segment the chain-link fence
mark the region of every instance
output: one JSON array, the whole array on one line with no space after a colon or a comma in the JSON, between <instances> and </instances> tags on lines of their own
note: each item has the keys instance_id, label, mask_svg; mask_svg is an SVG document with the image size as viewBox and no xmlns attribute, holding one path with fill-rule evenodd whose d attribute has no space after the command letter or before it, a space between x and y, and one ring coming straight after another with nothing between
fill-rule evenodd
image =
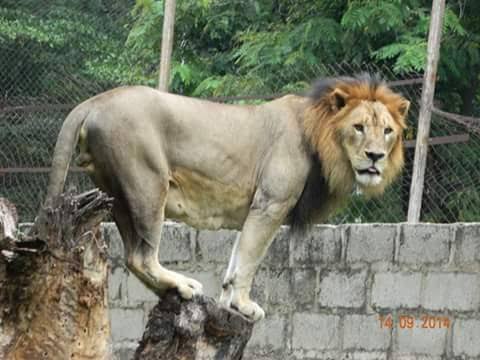
<instances>
[{"instance_id":1,"label":"chain-link fence","mask_svg":"<svg viewBox=\"0 0 480 360\"><path fill-rule=\"evenodd\" d=\"M62 1L37 2L25 0L21 11L17 10L13 0L6 0L0 7L0 196L5 196L16 204L22 221L32 221L44 197L47 186L49 167L57 134L66 115L75 105L101 91L133 81L114 81L88 71L88 66L80 71L72 71L72 64L81 56L86 64L90 53L70 47L69 40L78 31L88 41L92 37L105 37L105 48L90 49L88 44L81 45L96 55L98 62L98 54L105 54L105 61L109 61L108 52L112 46L120 46L127 38L126 19L131 16L131 1L121 1L85 2L100 5L104 18L93 19L83 3L73 14L61 13ZM480 221L480 122L466 125L434 114L432 121L430 150L428 157L421 220L435 222ZM399 78L387 67L346 63L319 64L309 69L296 69L299 83L308 84L314 77L345 75L350 75L364 71L381 74L398 91L411 101L411 109L408 120L406 156L406 165L402 176L381 198L368 200L354 193L346 209L329 219L333 223L358 222L400 222L406 220L414 152L414 143L421 90L421 74L410 74L405 78ZM45 58L46 52L42 50L51 46L41 33L23 37L16 34L9 34L1 25L23 18L25 24L37 22L45 25L44 31L68 31L68 35L58 39L62 44L61 62L55 53L49 58ZM67 183L83 190L94 186L84 173L73 169L69 174ZM262 101L271 96L257 96L239 93L247 96L243 98L225 98L216 100L232 102ZM64 21L66 16L74 16L78 27L66 23L63 28L48 28ZM158 68L158 63L145 65L153 69ZM16 31L20 32L29 30L19 27ZM282 82L281 73L277 81Z\"/></svg>"}]
</instances>

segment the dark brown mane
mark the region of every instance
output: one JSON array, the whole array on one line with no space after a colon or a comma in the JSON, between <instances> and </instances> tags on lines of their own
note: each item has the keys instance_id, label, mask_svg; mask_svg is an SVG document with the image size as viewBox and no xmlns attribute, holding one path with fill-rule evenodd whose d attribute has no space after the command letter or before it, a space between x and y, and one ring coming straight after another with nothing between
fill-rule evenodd
<instances>
[{"instance_id":1,"label":"dark brown mane","mask_svg":"<svg viewBox=\"0 0 480 360\"><path fill-rule=\"evenodd\" d=\"M313 224L314 215L322 212L322 206L325 206L328 194L329 194L328 185L322 173L321 164L318 156L312 155L311 161L312 165L305 185L301 195L294 208L290 211L287 221L288 225L290 225L292 233L304 234Z\"/></svg>"},{"instance_id":2,"label":"dark brown mane","mask_svg":"<svg viewBox=\"0 0 480 360\"><path fill-rule=\"evenodd\" d=\"M377 89L381 86L386 86L385 81L377 74L372 75L368 73L362 73L351 77L344 76L340 77L334 77L318 79L313 85L309 97L313 103L315 103L322 99L325 95L334 89L340 83L351 88L359 88L354 97L363 100L375 100L375 96Z\"/></svg>"}]
</instances>

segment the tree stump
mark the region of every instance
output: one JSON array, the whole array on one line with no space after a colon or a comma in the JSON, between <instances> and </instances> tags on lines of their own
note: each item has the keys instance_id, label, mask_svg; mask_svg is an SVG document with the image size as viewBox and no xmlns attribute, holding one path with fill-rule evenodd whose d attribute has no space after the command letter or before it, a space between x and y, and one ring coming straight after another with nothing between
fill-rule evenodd
<instances>
[{"instance_id":1,"label":"tree stump","mask_svg":"<svg viewBox=\"0 0 480 360\"><path fill-rule=\"evenodd\" d=\"M197 296L190 300L184 300L174 291L168 291L150 313L146 329L135 354L135 360L156 360L160 359L179 360L207 360L212 359L232 360L242 359L244 349L252 333L253 323L238 313L221 307L211 298L204 296Z\"/></svg>"},{"instance_id":2,"label":"tree stump","mask_svg":"<svg viewBox=\"0 0 480 360\"><path fill-rule=\"evenodd\" d=\"M96 189L79 195L67 194L61 196L41 211L29 235L16 234L16 218L14 207L4 199L0 201L0 358L20 360L45 359L110 359L110 330L108 314L107 280L108 270L105 249L99 226L111 207L112 200Z\"/></svg>"},{"instance_id":3,"label":"tree stump","mask_svg":"<svg viewBox=\"0 0 480 360\"><path fill-rule=\"evenodd\" d=\"M15 240L15 235L17 231L17 226L18 218L15 206L10 202L6 199L0 197L0 244L6 241L11 241Z\"/></svg>"},{"instance_id":4,"label":"tree stump","mask_svg":"<svg viewBox=\"0 0 480 360\"><path fill-rule=\"evenodd\" d=\"M68 193L61 196L42 210L28 235L18 234L15 206L0 197L0 359L30 360L37 359L111 359L107 285L108 265L104 243L100 233L100 223L111 207L112 200L96 189L79 195ZM167 291L150 314L148 324L135 356L138 360L157 359L179 360L212 359L232 360L242 358L244 349L252 333L253 323L237 312L220 307L213 299L200 295L191 300L184 300L174 291Z\"/></svg>"}]
</instances>

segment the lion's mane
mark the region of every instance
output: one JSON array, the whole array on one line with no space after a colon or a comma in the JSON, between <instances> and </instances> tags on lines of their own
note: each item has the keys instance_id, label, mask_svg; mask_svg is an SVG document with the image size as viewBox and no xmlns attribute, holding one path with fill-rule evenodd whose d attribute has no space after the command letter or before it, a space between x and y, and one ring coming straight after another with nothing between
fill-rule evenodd
<instances>
[{"instance_id":1,"label":"lion's mane","mask_svg":"<svg viewBox=\"0 0 480 360\"><path fill-rule=\"evenodd\" d=\"M348 158L340 145L338 128L345 116L363 100L378 101L384 104L400 128L404 129L406 126L403 114L401 113L404 100L400 95L392 92L378 76L372 76L368 74L362 74L354 77L343 77L322 79L315 83L309 97L310 103L304 114L303 126L306 145L311 154L311 169L303 191L296 205L290 213L289 222L293 231L303 231L315 220L324 220L351 194L355 180L355 176ZM383 180L379 187L368 189L363 189L366 195L377 195L382 193L385 187L393 181L404 165L404 157L402 136L400 134L388 158L389 164L383 176ZM347 95L348 101L347 112L341 112L342 116L337 116L338 112L332 108L331 95L334 90L338 90Z\"/></svg>"}]
</instances>

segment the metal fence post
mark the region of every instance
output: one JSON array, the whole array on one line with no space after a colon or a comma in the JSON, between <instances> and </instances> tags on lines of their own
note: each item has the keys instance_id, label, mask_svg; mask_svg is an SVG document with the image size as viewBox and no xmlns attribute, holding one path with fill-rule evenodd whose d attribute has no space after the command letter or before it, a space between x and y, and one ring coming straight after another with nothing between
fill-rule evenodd
<instances>
[{"instance_id":1,"label":"metal fence post","mask_svg":"<svg viewBox=\"0 0 480 360\"><path fill-rule=\"evenodd\" d=\"M412 179L410 193L408 212L408 223L414 223L420 220L421 207L428 148L428 139L430 130L431 116L435 86L442 30L442 26L445 6L445 0L433 0L428 40L427 55L427 62L422 91L421 102L418 124L418 128Z\"/></svg>"},{"instance_id":2,"label":"metal fence post","mask_svg":"<svg viewBox=\"0 0 480 360\"><path fill-rule=\"evenodd\" d=\"M159 82L158 86L159 90L164 91L168 91L169 79L170 68L173 46L175 16L176 0L165 0L163 28L162 37L161 56L159 74Z\"/></svg>"}]
</instances>

